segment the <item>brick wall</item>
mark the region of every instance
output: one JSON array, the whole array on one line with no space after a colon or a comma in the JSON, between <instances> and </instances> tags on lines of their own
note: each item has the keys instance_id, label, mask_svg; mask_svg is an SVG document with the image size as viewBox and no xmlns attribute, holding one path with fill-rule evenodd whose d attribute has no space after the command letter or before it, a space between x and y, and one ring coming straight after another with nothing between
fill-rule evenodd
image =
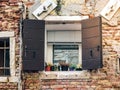
<instances>
[{"instance_id":1,"label":"brick wall","mask_svg":"<svg viewBox=\"0 0 120 90\"><path fill-rule=\"evenodd\" d=\"M24 73L23 78L23 90L40 90L40 79L39 78L40 74L37 72L30 72L28 73Z\"/></svg>"},{"instance_id":2,"label":"brick wall","mask_svg":"<svg viewBox=\"0 0 120 90\"><path fill-rule=\"evenodd\" d=\"M20 14L19 1L17 0L0 0L0 32L3 31L13 31L15 32L15 36L16 40L15 39L16 43L15 56L16 65L15 63L16 67L15 65L16 69L16 76L17 76L19 72L19 68L17 67L19 67L19 63L18 63L20 59L20 55L19 50L20 50L19 43L19 30L18 26L19 27L18 25L20 18L21 15ZM18 83L16 82L11 82L7 81L9 82L0 82L0 90L18 90Z\"/></svg>"},{"instance_id":3,"label":"brick wall","mask_svg":"<svg viewBox=\"0 0 120 90\"><path fill-rule=\"evenodd\" d=\"M7 82L5 83L0 83L0 90L18 90L18 84L16 83Z\"/></svg>"},{"instance_id":4,"label":"brick wall","mask_svg":"<svg viewBox=\"0 0 120 90\"><path fill-rule=\"evenodd\" d=\"M84 78L85 76L83 78L77 79L72 78L68 79L59 79L53 78L58 74L52 74L49 76L49 75L45 73L45 76L42 77L40 72L40 76L38 78L40 81L40 86L38 89L40 88L40 90L119 90L120 88L120 84L119 79L120 81L120 76L117 71L117 59L119 55L119 51L118 46L119 48L120 37L119 33L120 33L119 23L119 19L117 19L118 26L111 26L111 21L107 21L103 20L102 29L103 53L103 68L101 69L95 70L91 72L87 72L91 75L87 78ZM91 13L95 16L97 16L103 8L108 1L108 0L103 1L106 2L103 4L101 0L93 2L93 0L85 0L85 2L82 0L80 0L80 2L76 0L72 0L72 3L67 2L67 1L62 4L63 7L62 8L61 15L81 15L79 14L86 15L91 15ZM76 11L73 9L72 11L71 8L72 6L77 7L78 5L78 7ZM30 76L29 79L32 79L33 77L34 76ZM115 15L112 19L112 20L117 17ZM91 9L95 9L91 11L90 11ZM49 77L49 78L46 79L46 77ZM80 4L81 6L80 8L79 6ZM33 86L29 86L29 88L31 87ZM78 2L80 3L75 3ZM62 74L61 77L63 76ZM34 84L36 87L35 83ZM53 15L53 12L52 13ZM54 79L51 79L52 78Z\"/></svg>"},{"instance_id":5,"label":"brick wall","mask_svg":"<svg viewBox=\"0 0 120 90\"><path fill-rule=\"evenodd\" d=\"M59 79L53 78L58 74L52 74L52 71L50 75L50 77L48 74L44 73L46 75L42 76L41 75L43 74L39 73L28 73L24 74L24 77L27 78L23 80L25 80L24 86L25 85L26 90L28 89L33 90L67 90L120 90L120 84L119 79L120 81L120 75L117 71L117 59L119 56L119 49L120 35L119 36L120 30L120 25L118 20L118 25L113 27L105 23L104 22L102 26L103 49L103 68L101 69L95 70L91 72L88 72L90 76L87 78L84 77L79 79L69 78L71 79ZM37 85L35 82L39 82L39 88L38 86L37 88L38 83ZM35 75L38 75L37 78L34 78ZM39 79L40 81L38 81ZM61 76L62 78L62 75ZM47 77L49 78L46 78ZM54 79L51 79L52 78ZM35 80L37 81L34 81ZM30 82L31 81L33 82Z\"/></svg>"},{"instance_id":6,"label":"brick wall","mask_svg":"<svg viewBox=\"0 0 120 90\"><path fill-rule=\"evenodd\" d=\"M75 78L67 79L52 79L44 77L41 78L41 73L39 72L35 72L23 73L22 76L23 84L22 82L23 90L120 90L120 75L117 71L117 59L120 55L120 48L119 50L120 42L120 26L119 19L120 17L115 15L112 19L113 21L114 17L117 23L117 25L116 26L112 26L110 25L112 21L103 21L102 33L103 43L103 68L101 69L95 70L91 72L86 71L89 75L89 77L88 78L84 78L74 79ZM19 65L20 56L19 49L20 51L19 42L19 30L18 26L19 20L21 15L19 6L19 2L23 1L27 6L31 5L30 1L32 2L35 0L4 0L0 1L0 31L15 31L16 43L16 76L17 76L19 72L19 68L18 68L20 64ZM108 1L109 0L94 0L96 2L92 2L94 1L92 0L69 0L73 3L65 2L67 0L63 0L62 4L62 8L61 15L88 15L93 14L94 16L98 16L100 12ZM0 82L0 90L18 90L18 83L8 82ZM70 8L74 6L74 7L78 9L72 9ZM57 15L53 13L54 11L49 15ZM40 0L42 1L44 0Z\"/></svg>"}]
</instances>

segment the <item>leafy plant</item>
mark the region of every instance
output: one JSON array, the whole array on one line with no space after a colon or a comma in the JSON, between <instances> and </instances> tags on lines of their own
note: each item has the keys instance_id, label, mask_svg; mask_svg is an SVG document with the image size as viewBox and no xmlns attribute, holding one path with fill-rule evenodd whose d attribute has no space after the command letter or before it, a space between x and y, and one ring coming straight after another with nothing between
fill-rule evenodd
<instances>
[{"instance_id":1,"label":"leafy plant","mask_svg":"<svg viewBox=\"0 0 120 90\"><path fill-rule=\"evenodd\" d=\"M58 16L59 14L60 16L61 7L61 3L62 5L61 0L57 0L57 6L55 10Z\"/></svg>"}]
</instances>

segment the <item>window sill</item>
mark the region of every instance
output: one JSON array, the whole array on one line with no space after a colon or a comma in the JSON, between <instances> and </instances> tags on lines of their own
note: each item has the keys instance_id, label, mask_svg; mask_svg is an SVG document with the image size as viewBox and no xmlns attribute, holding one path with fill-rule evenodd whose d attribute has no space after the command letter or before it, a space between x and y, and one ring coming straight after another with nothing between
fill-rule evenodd
<instances>
[{"instance_id":1,"label":"window sill","mask_svg":"<svg viewBox=\"0 0 120 90\"><path fill-rule=\"evenodd\" d=\"M41 77L40 75L40 79L89 79L90 78L90 74L85 70L81 71L44 71L40 73Z\"/></svg>"},{"instance_id":2,"label":"window sill","mask_svg":"<svg viewBox=\"0 0 120 90\"><path fill-rule=\"evenodd\" d=\"M18 77L13 76L11 77L7 76L3 77L5 76L1 77L3 76L0 77L0 82L18 82Z\"/></svg>"}]
</instances>

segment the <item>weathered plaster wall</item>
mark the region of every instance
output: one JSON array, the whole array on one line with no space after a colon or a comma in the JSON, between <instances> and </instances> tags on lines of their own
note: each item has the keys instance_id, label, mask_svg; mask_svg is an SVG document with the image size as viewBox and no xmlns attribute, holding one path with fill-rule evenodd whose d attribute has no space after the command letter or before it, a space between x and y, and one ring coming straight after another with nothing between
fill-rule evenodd
<instances>
[{"instance_id":1,"label":"weathered plaster wall","mask_svg":"<svg viewBox=\"0 0 120 90\"><path fill-rule=\"evenodd\" d=\"M110 21L106 21L103 17L102 27L103 49L103 68L101 69L95 70L91 72L87 72L87 78L84 77L79 79L50 79L44 79L47 77L54 77L57 75L55 74L51 74L47 76L43 73L42 75L40 72L35 72L23 73L22 76L23 81L22 86L23 86L23 90L120 90L120 75L117 71L117 59L120 55L120 47L119 49L120 43L120 18L119 11L117 11L117 12L114 16ZM19 49L20 51L19 30L18 26L19 20L21 15L19 5L19 1L21 4L21 1L25 4L26 7L30 8L33 3L34 5L34 1L39 1L43 2L45 0L43 0L4 0L0 1L0 31L15 31L16 43L16 53L15 57L16 65L16 76L20 75L19 74L19 66L20 56ZM58 14L63 15L79 15L97 16L101 13L100 12L104 7L109 0L62 0L61 4L62 4L60 13ZM0 90L18 90L18 83L5 82L1 82L0 85ZM51 12L50 15L56 15L55 10Z\"/></svg>"}]
</instances>

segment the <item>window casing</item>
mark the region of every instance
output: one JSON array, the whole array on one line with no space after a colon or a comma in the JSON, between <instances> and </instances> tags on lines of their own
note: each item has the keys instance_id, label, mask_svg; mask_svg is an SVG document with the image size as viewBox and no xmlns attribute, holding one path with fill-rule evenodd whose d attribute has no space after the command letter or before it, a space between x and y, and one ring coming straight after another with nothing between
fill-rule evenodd
<instances>
[{"instance_id":1,"label":"window casing","mask_svg":"<svg viewBox=\"0 0 120 90\"><path fill-rule=\"evenodd\" d=\"M69 67L74 66L77 68L77 66L80 66L82 61L81 53L82 51L80 50L82 50L81 46L82 48L81 41L81 30L79 26L79 30L78 28L67 30L67 28L63 28L63 30L57 30L55 29L51 30L47 30L46 33L46 42L47 40L46 47L46 55L45 53L46 57L45 61L47 64L51 64L56 67L57 66L62 66L60 65L62 61L63 63L64 61L64 63L69 65ZM81 25L79 24L73 24L71 25L76 25L80 26ZM66 71L71 71L68 67L68 70ZM57 71L63 71L61 70L57 69L59 70ZM64 26L63 24L62 26Z\"/></svg>"},{"instance_id":2,"label":"window casing","mask_svg":"<svg viewBox=\"0 0 120 90\"><path fill-rule=\"evenodd\" d=\"M120 73L120 58L117 58L117 62L116 60L117 64L117 72Z\"/></svg>"},{"instance_id":3,"label":"window casing","mask_svg":"<svg viewBox=\"0 0 120 90\"><path fill-rule=\"evenodd\" d=\"M0 76L0 82L7 82L9 80L11 82L18 82L18 77L15 76L15 42L14 31L1 31L0 34L0 52L2 52L2 54L0 54L1 55L3 56L0 56L0 57L4 57L3 61L4 59L4 65L0 64L0 69L2 72L5 71L5 73L1 73ZM3 44L4 42L4 46ZM5 58L6 56L6 60ZM5 47L2 47L3 46Z\"/></svg>"},{"instance_id":4,"label":"window casing","mask_svg":"<svg viewBox=\"0 0 120 90\"><path fill-rule=\"evenodd\" d=\"M45 42L46 40L45 49L45 61L49 63L53 64L53 57L52 57L54 53L52 51L53 45L57 44L57 45L61 44L65 45L65 44L69 45L69 43L73 43L79 44L79 61L80 61L79 65L83 67L81 68L84 70L91 70L101 68L103 66L102 63L102 30L101 25L102 27L102 21L101 17L97 17L90 19L82 20L81 23L77 23L69 24L69 22L64 24L49 24L48 26L46 25L47 28L46 33L46 37ZM73 26L75 28L72 28ZM71 28L69 28L70 26ZM79 26L81 27L78 27Z\"/></svg>"}]
</instances>

